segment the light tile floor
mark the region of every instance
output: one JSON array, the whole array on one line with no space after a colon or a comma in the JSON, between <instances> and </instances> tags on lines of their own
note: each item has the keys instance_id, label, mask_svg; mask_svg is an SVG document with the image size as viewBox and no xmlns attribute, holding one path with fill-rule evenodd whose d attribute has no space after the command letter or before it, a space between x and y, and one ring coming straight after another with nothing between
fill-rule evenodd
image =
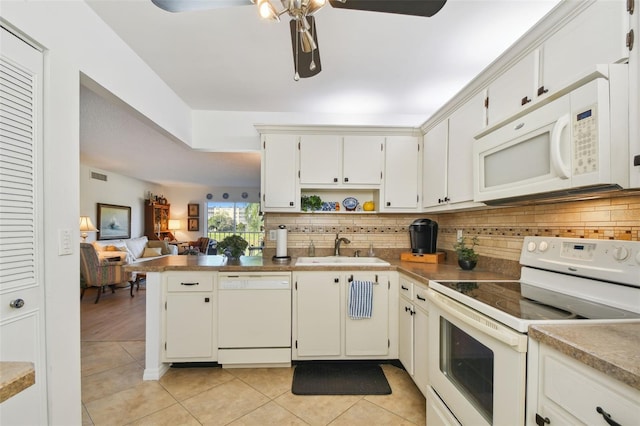
<instances>
[{"instance_id":1,"label":"light tile floor","mask_svg":"<svg viewBox=\"0 0 640 426\"><path fill-rule=\"evenodd\" d=\"M225 369L219 368L172 368L158 381L143 381L144 341L126 342L82 342L82 385L83 425L324 425L425 425L425 399L405 371L391 365L382 365L392 390L392 395L348 396L299 396L291 394L292 368Z\"/></svg>"}]
</instances>

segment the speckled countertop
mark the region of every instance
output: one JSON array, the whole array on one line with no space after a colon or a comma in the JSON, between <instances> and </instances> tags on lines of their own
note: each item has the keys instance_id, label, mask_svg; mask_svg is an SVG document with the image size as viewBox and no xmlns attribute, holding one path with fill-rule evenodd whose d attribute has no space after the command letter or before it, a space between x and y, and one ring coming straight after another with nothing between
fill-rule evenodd
<instances>
[{"instance_id":1,"label":"speckled countertop","mask_svg":"<svg viewBox=\"0 0 640 426\"><path fill-rule=\"evenodd\" d=\"M607 375L640 391L640 321L627 323L533 325L529 327L529 336L534 339L555 349Z\"/></svg>"},{"instance_id":2,"label":"speckled countertop","mask_svg":"<svg viewBox=\"0 0 640 426\"><path fill-rule=\"evenodd\" d=\"M264 272L293 271L301 271L362 270L398 271L426 284L429 279L436 280L480 280L517 279L517 276L503 274L478 267L471 271L464 271L456 264L445 263L441 264L431 264L385 259L392 265L388 266L378 266L370 264L359 266L343 266L339 265L325 266L295 266L296 257L285 263L278 263L260 256L243 256L238 262L230 263L222 256L191 256L178 255L174 256L166 256L156 259L126 265L125 269L132 272L158 272L182 270L187 271L249 272L256 271Z\"/></svg>"},{"instance_id":3,"label":"speckled countertop","mask_svg":"<svg viewBox=\"0 0 640 426\"><path fill-rule=\"evenodd\" d=\"M34 364L30 362L5 362L0 362L0 403L12 397L35 383L35 375Z\"/></svg>"}]
</instances>

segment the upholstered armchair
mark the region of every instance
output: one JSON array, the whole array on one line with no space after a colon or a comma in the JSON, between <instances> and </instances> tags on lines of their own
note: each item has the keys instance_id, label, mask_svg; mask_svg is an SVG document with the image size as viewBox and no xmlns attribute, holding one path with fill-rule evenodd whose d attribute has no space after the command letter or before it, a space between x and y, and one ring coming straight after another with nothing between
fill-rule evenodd
<instances>
[{"instance_id":1,"label":"upholstered armchair","mask_svg":"<svg viewBox=\"0 0 640 426\"><path fill-rule=\"evenodd\" d=\"M80 268L82 285L81 300L87 287L98 287L96 299L94 303L98 303L105 286L110 286L113 294L115 291L115 285L125 283L129 283L131 287L131 295L133 298L133 281L132 274L124 271L123 267L127 263L123 261L100 261L94 247L88 243L80 243Z\"/></svg>"},{"instance_id":2,"label":"upholstered armchair","mask_svg":"<svg viewBox=\"0 0 640 426\"><path fill-rule=\"evenodd\" d=\"M208 250L209 246L210 238L206 237L201 237L197 239L199 240L188 242L189 246L192 247L205 255L208 254Z\"/></svg>"}]
</instances>

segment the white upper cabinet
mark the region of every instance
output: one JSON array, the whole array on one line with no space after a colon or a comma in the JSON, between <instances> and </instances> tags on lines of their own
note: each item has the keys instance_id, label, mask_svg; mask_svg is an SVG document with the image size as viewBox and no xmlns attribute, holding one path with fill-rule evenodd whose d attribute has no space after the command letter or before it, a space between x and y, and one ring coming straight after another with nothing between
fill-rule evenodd
<instances>
[{"instance_id":1,"label":"white upper cabinet","mask_svg":"<svg viewBox=\"0 0 640 426\"><path fill-rule=\"evenodd\" d=\"M489 85L488 92L487 114L488 124L490 126L498 122L515 114L535 99L534 94L537 87L538 73L538 50L535 50L523 58L513 66L501 75Z\"/></svg>"},{"instance_id":2,"label":"white upper cabinet","mask_svg":"<svg viewBox=\"0 0 640 426\"><path fill-rule=\"evenodd\" d=\"M382 178L383 150L385 138L381 136L372 136L358 135L345 137L330 135L302 135L300 142L300 186L307 187L345 186L371 186L380 185Z\"/></svg>"},{"instance_id":3,"label":"white upper cabinet","mask_svg":"<svg viewBox=\"0 0 640 426\"><path fill-rule=\"evenodd\" d=\"M345 136L343 140L343 183L354 185L381 185L382 177L385 137L381 136Z\"/></svg>"},{"instance_id":4,"label":"white upper cabinet","mask_svg":"<svg viewBox=\"0 0 640 426\"><path fill-rule=\"evenodd\" d=\"M419 206L420 180L420 172L422 161L420 153L420 140L413 136L387 136L385 155L384 190L383 202L380 210L384 212L410 212L417 211Z\"/></svg>"},{"instance_id":5,"label":"white upper cabinet","mask_svg":"<svg viewBox=\"0 0 640 426\"><path fill-rule=\"evenodd\" d=\"M447 190L447 158L448 130L449 120L445 119L425 134L424 139L423 162L423 207L426 208L441 205L446 202Z\"/></svg>"},{"instance_id":6,"label":"white upper cabinet","mask_svg":"<svg viewBox=\"0 0 640 426\"><path fill-rule=\"evenodd\" d=\"M263 151L262 156L262 168L261 191L262 211L300 211L300 190L297 184L298 180L296 176L298 167L297 158L297 150L298 136L269 134L262 136Z\"/></svg>"},{"instance_id":7,"label":"white upper cabinet","mask_svg":"<svg viewBox=\"0 0 640 426\"><path fill-rule=\"evenodd\" d=\"M341 182L342 162L342 144L341 137L332 135L304 135L300 137L299 151L300 149L300 185L314 184L323 185L336 185Z\"/></svg>"},{"instance_id":8,"label":"white upper cabinet","mask_svg":"<svg viewBox=\"0 0 640 426\"><path fill-rule=\"evenodd\" d=\"M473 146L475 142L474 135L484 127L484 111L483 106L484 92L480 92L452 114L449 119L448 157L447 166L447 192L448 204L473 201Z\"/></svg>"},{"instance_id":9,"label":"white upper cabinet","mask_svg":"<svg viewBox=\"0 0 640 426\"><path fill-rule=\"evenodd\" d=\"M492 81L488 87L487 118L489 127L502 124L524 110L540 101L568 90L574 84L596 69L596 65L625 62L629 56L629 51L626 45L626 36L629 26L629 19L625 1L599 1L578 5L577 15L562 25L537 47Z\"/></svg>"},{"instance_id":10,"label":"white upper cabinet","mask_svg":"<svg viewBox=\"0 0 640 426\"><path fill-rule=\"evenodd\" d=\"M466 207L472 207L473 191L473 151L474 135L482 129L484 124L484 110L483 106L484 92L480 92L453 113L449 118L444 120L431 129L424 137L423 164L423 209L430 211Z\"/></svg>"},{"instance_id":11,"label":"white upper cabinet","mask_svg":"<svg viewBox=\"0 0 640 426\"><path fill-rule=\"evenodd\" d=\"M626 34L629 24L624 1L599 1L594 3L586 10L555 33L544 43L541 53L539 96L547 95L559 90L582 75L594 68L595 64L609 64L625 61L630 54L626 46Z\"/></svg>"}]
</instances>

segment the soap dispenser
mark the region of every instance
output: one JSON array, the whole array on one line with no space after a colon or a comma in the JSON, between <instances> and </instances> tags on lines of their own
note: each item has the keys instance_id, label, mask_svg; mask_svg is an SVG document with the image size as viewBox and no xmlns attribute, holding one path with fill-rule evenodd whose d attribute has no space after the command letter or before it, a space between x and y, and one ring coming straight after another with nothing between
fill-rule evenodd
<instances>
[{"instance_id":1,"label":"soap dispenser","mask_svg":"<svg viewBox=\"0 0 640 426\"><path fill-rule=\"evenodd\" d=\"M375 257L375 255L373 247L373 243L370 243L368 252L368 256L371 257Z\"/></svg>"},{"instance_id":2,"label":"soap dispenser","mask_svg":"<svg viewBox=\"0 0 640 426\"><path fill-rule=\"evenodd\" d=\"M308 249L308 256L310 257L314 257L315 255L315 246L313 240L311 240Z\"/></svg>"}]
</instances>

